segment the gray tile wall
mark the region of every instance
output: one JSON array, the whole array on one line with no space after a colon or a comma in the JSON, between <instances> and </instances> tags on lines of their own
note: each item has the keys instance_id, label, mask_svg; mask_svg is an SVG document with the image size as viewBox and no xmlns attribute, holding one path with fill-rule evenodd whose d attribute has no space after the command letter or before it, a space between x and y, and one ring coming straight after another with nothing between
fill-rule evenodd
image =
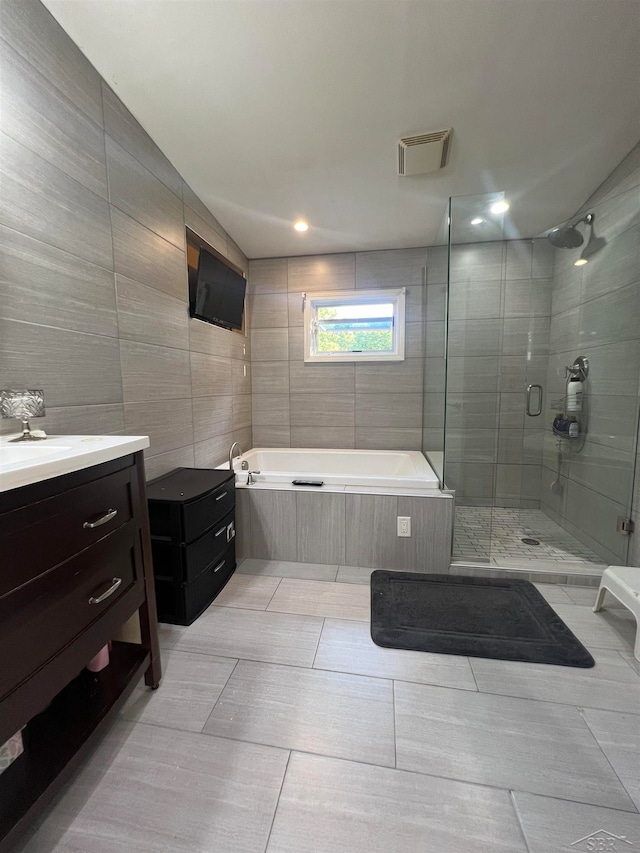
<instances>
[{"instance_id":1,"label":"gray tile wall","mask_svg":"<svg viewBox=\"0 0 640 853\"><path fill-rule=\"evenodd\" d=\"M462 504L507 506L538 508L542 459L543 418L525 417L525 388L530 383L545 384L548 357L553 261L552 250L547 240L521 240L457 245L452 247L450 284L446 427L446 484L456 490L456 500Z\"/></svg>"},{"instance_id":2,"label":"gray tile wall","mask_svg":"<svg viewBox=\"0 0 640 853\"><path fill-rule=\"evenodd\" d=\"M629 539L614 532L618 515L627 515L632 498L638 422L640 359L640 148L638 144L580 211L595 213L595 233L608 242L583 268L572 265L582 250L556 250L553 283L550 350L547 380L549 391L545 425L541 504L546 512L611 563L625 563L630 544L629 564L640 565L639 533ZM562 442L562 495L555 495L548 489L557 472L557 441L549 428L555 408L552 404L565 394L564 368L580 354L589 357L590 373L587 385L587 429L585 441L569 446ZM634 518L640 522L638 499L634 503Z\"/></svg>"},{"instance_id":3,"label":"gray tile wall","mask_svg":"<svg viewBox=\"0 0 640 853\"><path fill-rule=\"evenodd\" d=\"M245 450L251 446L251 376L250 339L188 318L185 223L246 272L248 268L245 256L125 107L38 0L3 0L0 11L1 148L0 239L0 387L44 387L48 416L36 423L52 433L149 433L148 476L153 477L180 465L216 465L225 459L231 442L238 439ZM17 423L2 421L1 433L16 432Z\"/></svg>"},{"instance_id":4,"label":"gray tile wall","mask_svg":"<svg viewBox=\"0 0 640 853\"><path fill-rule=\"evenodd\" d=\"M255 260L249 263L249 288L251 296L251 338L253 377L253 441L256 446L322 447L420 450L422 446L423 411L423 382L435 391L425 405L426 420L437 411L444 388L443 354L446 265L442 263L442 249L413 249ZM324 365L303 362L302 294L330 290L351 290L406 286L407 290L406 361L398 363Z\"/></svg>"}]
</instances>

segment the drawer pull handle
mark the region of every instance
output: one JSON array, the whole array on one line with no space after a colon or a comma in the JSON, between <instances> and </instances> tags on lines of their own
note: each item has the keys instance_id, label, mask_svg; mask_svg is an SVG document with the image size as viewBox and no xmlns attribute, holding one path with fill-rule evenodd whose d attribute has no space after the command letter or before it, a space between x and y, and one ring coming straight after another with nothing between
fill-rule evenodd
<instances>
[{"instance_id":1,"label":"drawer pull handle","mask_svg":"<svg viewBox=\"0 0 640 853\"><path fill-rule=\"evenodd\" d=\"M227 495L227 492L225 491L214 500L218 501L222 499Z\"/></svg>"},{"instance_id":2,"label":"drawer pull handle","mask_svg":"<svg viewBox=\"0 0 640 853\"><path fill-rule=\"evenodd\" d=\"M86 521L82 524L84 529L94 529L103 525L111 520L117 515L118 511L117 509L110 509L102 516L94 521Z\"/></svg>"},{"instance_id":3,"label":"drawer pull handle","mask_svg":"<svg viewBox=\"0 0 640 853\"><path fill-rule=\"evenodd\" d=\"M213 572L215 573L219 571L225 565L226 561L227 560L223 560L218 566L214 568Z\"/></svg>"},{"instance_id":4,"label":"drawer pull handle","mask_svg":"<svg viewBox=\"0 0 640 853\"><path fill-rule=\"evenodd\" d=\"M97 597L93 597L93 596L89 598L89 604L92 605L100 604L108 598L120 587L122 583L122 578L113 578L111 586L101 595Z\"/></svg>"},{"instance_id":5,"label":"drawer pull handle","mask_svg":"<svg viewBox=\"0 0 640 853\"><path fill-rule=\"evenodd\" d=\"M223 534L227 528L226 527L222 527L216 534L215 532L215 538L216 538Z\"/></svg>"}]
</instances>

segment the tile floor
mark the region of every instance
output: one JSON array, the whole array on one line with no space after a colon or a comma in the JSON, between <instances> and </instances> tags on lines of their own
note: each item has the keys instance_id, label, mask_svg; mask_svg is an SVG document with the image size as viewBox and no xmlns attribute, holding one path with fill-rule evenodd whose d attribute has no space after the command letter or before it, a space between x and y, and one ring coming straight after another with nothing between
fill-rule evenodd
<instances>
[{"instance_id":1,"label":"tile floor","mask_svg":"<svg viewBox=\"0 0 640 853\"><path fill-rule=\"evenodd\" d=\"M20 849L25 853L108 853L171 851L206 853L549 853L618 848L574 843L593 833L615 834L640 847L640 674L631 655L635 626L631 613L611 602L599 615L590 611L595 589L542 584L538 587L594 655L597 667L587 670L382 649L370 642L368 619L370 569L245 560L213 606L189 628L161 626L165 679L156 693L138 688L101 746Z\"/></svg>"},{"instance_id":2,"label":"tile floor","mask_svg":"<svg viewBox=\"0 0 640 853\"><path fill-rule=\"evenodd\" d=\"M453 555L456 560L479 562L500 566L529 561L547 560L553 563L592 563L604 565L601 557L566 531L539 509L516 509L497 507L479 507L457 506L456 511ZM536 546L524 544L521 538L536 538L541 543Z\"/></svg>"}]
</instances>

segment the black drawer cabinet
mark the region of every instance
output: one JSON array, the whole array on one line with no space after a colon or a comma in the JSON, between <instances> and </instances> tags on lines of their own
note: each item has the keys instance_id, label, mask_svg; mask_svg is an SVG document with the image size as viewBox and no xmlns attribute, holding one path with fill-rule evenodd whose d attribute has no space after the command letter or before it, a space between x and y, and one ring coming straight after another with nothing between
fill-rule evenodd
<instances>
[{"instance_id":1,"label":"black drawer cabinet","mask_svg":"<svg viewBox=\"0 0 640 853\"><path fill-rule=\"evenodd\" d=\"M158 616L161 622L186 625L191 624L208 606L235 571L235 476L233 472L221 470L180 468L149 483L147 489Z\"/></svg>"}]
</instances>

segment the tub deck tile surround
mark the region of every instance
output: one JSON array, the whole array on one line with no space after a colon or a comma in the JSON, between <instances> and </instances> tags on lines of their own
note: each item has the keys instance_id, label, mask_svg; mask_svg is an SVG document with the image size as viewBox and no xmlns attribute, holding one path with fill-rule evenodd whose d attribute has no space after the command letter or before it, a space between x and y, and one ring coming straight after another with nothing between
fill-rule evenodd
<instances>
[{"instance_id":1,"label":"tub deck tile surround","mask_svg":"<svg viewBox=\"0 0 640 853\"><path fill-rule=\"evenodd\" d=\"M265 487L237 488L238 502L239 548L242 556L265 560L339 564L402 569L409 571L447 572L450 560L453 501L446 496L421 497L372 493L364 494L352 492L336 493L337 486L321 493L311 488L294 491L284 484L270 484ZM412 538L397 538L396 519L399 514L412 517Z\"/></svg>"},{"instance_id":2,"label":"tub deck tile surround","mask_svg":"<svg viewBox=\"0 0 640 853\"><path fill-rule=\"evenodd\" d=\"M309 491L295 494L296 514L296 541L298 558L302 563L306 561L331 564L339 564L345 561L346 524L346 496L342 494L323 495L320 502L318 496Z\"/></svg>"},{"instance_id":3,"label":"tub deck tile surround","mask_svg":"<svg viewBox=\"0 0 640 853\"><path fill-rule=\"evenodd\" d=\"M261 469L255 484L248 486L239 470L237 485L237 549L239 556L256 560L401 569L409 571L445 572L449 570L454 509L452 497L438 490L436 476L422 454L347 452L336 450L283 451L257 448L245 455L249 466ZM321 489L303 486L293 487L290 482L297 477L309 478L313 475L294 472L319 470L312 478L326 481ZM398 515L411 517L413 534L406 539L397 536ZM361 479L368 485L344 484L357 482Z\"/></svg>"},{"instance_id":4,"label":"tub deck tile surround","mask_svg":"<svg viewBox=\"0 0 640 853\"><path fill-rule=\"evenodd\" d=\"M598 664L591 671L385 649L371 642L368 619L352 608L368 603L370 568L326 565L322 581L320 564L247 559L231 581L226 605L220 598L190 627L162 626L163 646L170 647L166 681L157 692L137 693L123 713L128 716L108 734L102 746L21 848L22 853L62 853L69 850L161 849L169 838L171 849L229 853L333 853L338 849L356 853L395 853L436 849L451 853L542 853L574 849L573 842L600 828L633 840L640 837L640 795L636 781L640 740L640 672L634 666L622 610L615 607L592 613L589 588L539 584L540 591L593 638L619 636L620 650L588 645ZM238 596L268 609L245 609Z\"/></svg>"}]
</instances>

